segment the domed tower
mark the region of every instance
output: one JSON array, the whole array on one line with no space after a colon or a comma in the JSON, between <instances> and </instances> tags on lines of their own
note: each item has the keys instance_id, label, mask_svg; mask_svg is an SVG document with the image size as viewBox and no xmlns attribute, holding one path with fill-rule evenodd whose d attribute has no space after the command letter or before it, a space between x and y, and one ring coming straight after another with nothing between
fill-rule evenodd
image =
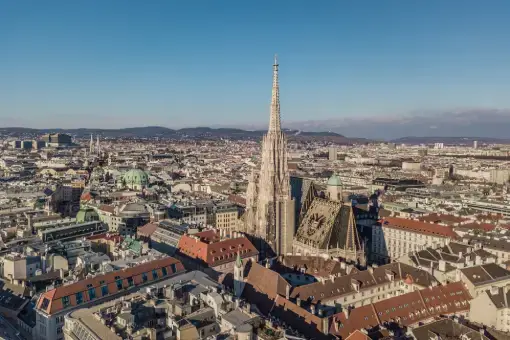
<instances>
[{"instance_id":1,"label":"domed tower","mask_svg":"<svg viewBox=\"0 0 510 340\"><path fill-rule=\"evenodd\" d=\"M149 186L149 177L147 173L140 169L131 169L123 175L121 181L120 186L134 190L141 190Z\"/></svg>"},{"instance_id":2,"label":"domed tower","mask_svg":"<svg viewBox=\"0 0 510 340\"><path fill-rule=\"evenodd\" d=\"M328 199L333 201L340 202L342 201L342 184L340 178L335 174L333 174L329 179L327 183L327 197Z\"/></svg>"}]
</instances>

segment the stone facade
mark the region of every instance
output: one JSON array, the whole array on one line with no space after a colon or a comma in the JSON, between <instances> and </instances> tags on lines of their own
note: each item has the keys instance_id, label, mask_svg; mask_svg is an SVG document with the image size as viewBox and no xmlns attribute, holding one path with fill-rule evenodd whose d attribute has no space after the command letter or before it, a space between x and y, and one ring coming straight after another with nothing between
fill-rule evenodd
<instances>
[{"instance_id":1,"label":"stone facade","mask_svg":"<svg viewBox=\"0 0 510 340\"><path fill-rule=\"evenodd\" d=\"M294 216L295 210L295 201L291 198L290 185L290 180L287 161L287 141L284 133L281 129L278 75L278 64L276 58L273 67L273 83L269 131L263 136L260 174L253 173L247 189L247 209L245 221L245 231L259 240L263 253L280 255L292 252L292 242L295 226Z\"/></svg>"}]
</instances>

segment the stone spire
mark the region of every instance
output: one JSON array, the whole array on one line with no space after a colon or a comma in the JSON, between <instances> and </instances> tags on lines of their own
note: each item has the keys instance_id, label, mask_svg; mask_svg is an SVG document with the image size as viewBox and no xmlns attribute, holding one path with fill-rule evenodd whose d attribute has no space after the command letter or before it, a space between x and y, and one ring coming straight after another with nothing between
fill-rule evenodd
<instances>
[{"instance_id":1,"label":"stone spire","mask_svg":"<svg viewBox=\"0 0 510 340\"><path fill-rule=\"evenodd\" d=\"M96 145L97 151L97 155L99 156L100 154L100 150L101 152L100 148L100 144L99 135L97 137L97 147Z\"/></svg>"},{"instance_id":2,"label":"stone spire","mask_svg":"<svg viewBox=\"0 0 510 340\"><path fill-rule=\"evenodd\" d=\"M273 76L272 93L270 113L270 117L269 132L275 131L278 132L281 130L280 106L279 93L278 70L278 63L276 54L274 58L273 71Z\"/></svg>"},{"instance_id":3,"label":"stone spire","mask_svg":"<svg viewBox=\"0 0 510 340\"><path fill-rule=\"evenodd\" d=\"M89 152L89 156L92 156L94 148L93 140L93 136L92 133L90 139Z\"/></svg>"},{"instance_id":4,"label":"stone spire","mask_svg":"<svg viewBox=\"0 0 510 340\"><path fill-rule=\"evenodd\" d=\"M294 203L290 195L290 180L287 162L287 143L285 135L281 130L278 73L278 65L276 58L273 67L273 79L269 131L263 136L262 145L260 172L256 187L249 187L247 201L247 231L253 230L254 235L261 241L260 249L263 256L272 254L284 255L292 251L292 240L295 227L294 218ZM256 200L251 199L256 193Z\"/></svg>"}]
</instances>

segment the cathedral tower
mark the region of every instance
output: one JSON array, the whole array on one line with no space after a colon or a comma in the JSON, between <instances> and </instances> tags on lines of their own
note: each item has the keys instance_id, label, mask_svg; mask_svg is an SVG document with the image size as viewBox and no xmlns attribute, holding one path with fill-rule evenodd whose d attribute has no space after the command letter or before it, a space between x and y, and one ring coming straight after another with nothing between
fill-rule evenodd
<instances>
[{"instance_id":1,"label":"cathedral tower","mask_svg":"<svg viewBox=\"0 0 510 340\"><path fill-rule=\"evenodd\" d=\"M242 294L244 287L245 284L244 279L244 266L239 252L238 251L234 269L234 293L236 297L240 297Z\"/></svg>"},{"instance_id":2,"label":"cathedral tower","mask_svg":"<svg viewBox=\"0 0 510 340\"><path fill-rule=\"evenodd\" d=\"M269 128L267 133L263 136L260 172L256 181L256 189L250 188L247 199L247 209L246 230L261 240L262 253L273 253L277 255L286 254L292 252L292 242L295 228L294 215L294 201L291 197L290 186L290 180L287 162L287 143L285 135L281 128L278 70L279 66L275 57L273 68L273 78Z\"/></svg>"}]
</instances>

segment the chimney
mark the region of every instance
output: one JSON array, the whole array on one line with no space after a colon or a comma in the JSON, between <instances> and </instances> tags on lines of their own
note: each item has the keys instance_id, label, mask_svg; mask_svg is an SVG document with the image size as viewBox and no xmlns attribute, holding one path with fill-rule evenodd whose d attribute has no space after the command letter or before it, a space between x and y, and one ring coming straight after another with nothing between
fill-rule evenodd
<instances>
[{"instance_id":1,"label":"chimney","mask_svg":"<svg viewBox=\"0 0 510 340\"><path fill-rule=\"evenodd\" d=\"M301 298L299 297L297 297L296 302L297 306L299 306L300 308L301 304Z\"/></svg>"},{"instance_id":2,"label":"chimney","mask_svg":"<svg viewBox=\"0 0 510 340\"><path fill-rule=\"evenodd\" d=\"M330 318L326 317L322 319L322 330L323 334L329 334L329 319Z\"/></svg>"},{"instance_id":3,"label":"chimney","mask_svg":"<svg viewBox=\"0 0 510 340\"><path fill-rule=\"evenodd\" d=\"M350 309L348 306L346 309L345 307L344 314L346 319L349 319L350 315Z\"/></svg>"},{"instance_id":4,"label":"chimney","mask_svg":"<svg viewBox=\"0 0 510 340\"><path fill-rule=\"evenodd\" d=\"M497 295L499 291L499 287L495 286L491 286L491 287L490 291L491 295Z\"/></svg>"},{"instance_id":5,"label":"chimney","mask_svg":"<svg viewBox=\"0 0 510 340\"><path fill-rule=\"evenodd\" d=\"M311 304L310 309L311 314L315 315L315 305Z\"/></svg>"},{"instance_id":6,"label":"chimney","mask_svg":"<svg viewBox=\"0 0 510 340\"><path fill-rule=\"evenodd\" d=\"M476 255L475 260L475 264L477 265L481 265L482 263L481 257L480 255Z\"/></svg>"},{"instance_id":7,"label":"chimney","mask_svg":"<svg viewBox=\"0 0 510 340\"><path fill-rule=\"evenodd\" d=\"M373 274L374 270L373 267L369 266L368 269L369 273L372 274Z\"/></svg>"}]
</instances>

